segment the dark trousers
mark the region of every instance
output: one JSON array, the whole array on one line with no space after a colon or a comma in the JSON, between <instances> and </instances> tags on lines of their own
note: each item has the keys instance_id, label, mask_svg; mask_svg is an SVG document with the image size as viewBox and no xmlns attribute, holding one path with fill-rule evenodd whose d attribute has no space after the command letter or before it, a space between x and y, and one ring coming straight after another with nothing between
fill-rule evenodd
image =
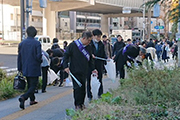
<instances>
[{"instance_id":1,"label":"dark trousers","mask_svg":"<svg viewBox=\"0 0 180 120\"><path fill-rule=\"evenodd\" d=\"M125 66L121 67L119 71L120 71L120 79L124 79L125 77L125 71L124 67Z\"/></svg>"},{"instance_id":2,"label":"dark trousers","mask_svg":"<svg viewBox=\"0 0 180 120\"><path fill-rule=\"evenodd\" d=\"M91 86L91 76L92 72L89 70L87 78L87 96L88 98L92 98L93 96L92 97Z\"/></svg>"},{"instance_id":3,"label":"dark trousers","mask_svg":"<svg viewBox=\"0 0 180 120\"><path fill-rule=\"evenodd\" d=\"M84 105L84 103L86 92L86 76L81 74L73 74L76 78L82 85L80 88L73 78L72 77L73 86L73 90L74 90L73 92L74 96L73 94L74 98L74 105L76 106L80 106Z\"/></svg>"},{"instance_id":4,"label":"dark trousers","mask_svg":"<svg viewBox=\"0 0 180 120\"><path fill-rule=\"evenodd\" d=\"M49 66L45 66L47 67L42 67L42 91L45 91L46 90L47 82L47 78L48 70Z\"/></svg>"},{"instance_id":5,"label":"dark trousers","mask_svg":"<svg viewBox=\"0 0 180 120\"><path fill-rule=\"evenodd\" d=\"M26 93L21 96L22 97L26 100L29 98L30 98L30 101L35 101L35 97L34 93L37 85L38 83L38 77L26 77L27 81L28 89Z\"/></svg>"}]
</instances>

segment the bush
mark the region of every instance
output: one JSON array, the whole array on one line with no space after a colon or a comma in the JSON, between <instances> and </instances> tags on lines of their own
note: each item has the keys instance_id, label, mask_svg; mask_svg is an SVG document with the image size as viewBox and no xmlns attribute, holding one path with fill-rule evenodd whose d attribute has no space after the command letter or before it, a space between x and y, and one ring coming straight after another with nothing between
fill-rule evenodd
<instances>
[{"instance_id":1,"label":"bush","mask_svg":"<svg viewBox=\"0 0 180 120\"><path fill-rule=\"evenodd\" d=\"M0 81L7 77L5 72L1 69L0 70Z\"/></svg>"},{"instance_id":2,"label":"bush","mask_svg":"<svg viewBox=\"0 0 180 120\"><path fill-rule=\"evenodd\" d=\"M7 77L3 79L0 81L0 100L4 100L10 98L11 98L17 95L19 92L13 89L13 78L11 77Z\"/></svg>"},{"instance_id":3,"label":"bush","mask_svg":"<svg viewBox=\"0 0 180 120\"><path fill-rule=\"evenodd\" d=\"M96 100L91 103L88 108L83 111L78 111L70 112L74 114L69 114L67 109L67 115L71 116L73 120L79 119L90 120L99 120L97 119L106 120L126 120L145 119L143 120L151 119L155 119L162 120L166 119L171 120L180 120L180 104L179 106L180 98L180 79L179 81L180 75L180 69L178 68L165 69L161 70L152 69L152 67L146 68L132 69L128 71L128 79L120 80L121 84L117 90L113 91L103 94L101 99Z\"/></svg>"}]
</instances>

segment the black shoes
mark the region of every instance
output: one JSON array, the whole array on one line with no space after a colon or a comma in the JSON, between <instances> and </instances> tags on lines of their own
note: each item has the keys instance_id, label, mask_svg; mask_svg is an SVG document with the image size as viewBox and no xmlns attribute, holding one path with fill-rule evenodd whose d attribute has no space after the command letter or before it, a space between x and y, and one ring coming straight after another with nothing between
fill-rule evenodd
<instances>
[{"instance_id":1,"label":"black shoes","mask_svg":"<svg viewBox=\"0 0 180 120\"><path fill-rule=\"evenodd\" d=\"M19 100L20 103L19 107L24 110L25 109L24 105L25 99L22 97L20 97Z\"/></svg>"},{"instance_id":2,"label":"black shoes","mask_svg":"<svg viewBox=\"0 0 180 120\"><path fill-rule=\"evenodd\" d=\"M42 93L45 93L46 91L47 90L42 90Z\"/></svg>"},{"instance_id":3,"label":"black shoes","mask_svg":"<svg viewBox=\"0 0 180 120\"><path fill-rule=\"evenodd\" d=\"M30 101L30 105L33 105L39 103L36 101Z\"/></svg>"},{"instance_id":4,"label":"black shoes","mask_svg":"<svg viewBox=\"0 0 180 120\"><path fill-rule=\"evenodd\" d=\"M59 87L63 87L63 83L62 81L59 85Z\"/></svg>"}]
</instances>

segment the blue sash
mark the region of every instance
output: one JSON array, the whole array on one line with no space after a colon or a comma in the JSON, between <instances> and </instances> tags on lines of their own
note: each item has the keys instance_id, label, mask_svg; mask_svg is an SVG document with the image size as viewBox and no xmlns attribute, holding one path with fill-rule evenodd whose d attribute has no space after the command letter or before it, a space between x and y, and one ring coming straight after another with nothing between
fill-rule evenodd
<instances>
[{"instance_id":1,"label":"blue sash","mask_svg":"<svg viewBox=\"0 0 180 120\"><path fill-rule=\"evenodd\" d=\"M131 45L133 44L129 44L127 45L123 48L122 54L124 55L124 54L127 50L127 48ZM127 55L127 56L129 59L134 60L135 58L130 57L132 56Z\"/></svg>"},{"instance_id":2,"label":"blue sash","mask_svg":"<svg viewBox=\"0 0 180 120\"><path fill-rule=\"evenodd\" d=\"M89 62L90 59L90 54L89 53L82 44L79 40L77 40L73 42L77 43L76 44L79 50L80 50Z\"/></svg>"}]
</instances>

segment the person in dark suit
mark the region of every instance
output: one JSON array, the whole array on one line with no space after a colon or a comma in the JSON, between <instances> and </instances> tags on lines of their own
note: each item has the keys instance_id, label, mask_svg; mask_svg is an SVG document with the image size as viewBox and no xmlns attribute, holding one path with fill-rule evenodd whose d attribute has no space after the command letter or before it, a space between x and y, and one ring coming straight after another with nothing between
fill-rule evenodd
<instances>
[{"instance_id":1,"label":"person in dark suit","mask_svg":"<svg viewBox=\"0 0 180 120\"><path fill-rule=\"evenodd\" d=\"M118 41L114 44L113 51L113 55L112 59L114 59L114 58L120 49L122 49L125 45L125 43L124 43L121 35L117 35L117 37ZM117 66L117 62L115 62L116 68L116 77L117 77L120 71Z\"/></svg>"},{"instance_id":2,"label":"person in dark suit","mask_svg":"<svg viewBox=\"0 0 180 120\"><path fill-rule=\"evenodd\" d=\"M88 67L91 66L93 73L96 73L97 75L97 71L95 70L94 69L94 64L91 51L91 47L89 45L92 39L92 33L88 31L83 33L81 38L77 40L72 42L67 48L65 54L64 52L63 65L64 70L68 73L71 72L77 79L82 85L83 86L79 86L75 80L76 79L72 78L73 85L74 103L76 110L83 110L85 107L84 103L86 92L86 82L88 70Z\"/></svg>"},{"instance_id":3,"label":"person in dark suit","mask_svg":"<svg viewBox=\"0 0 180 120\"><path fill-rule=\"evenodd\" d=\"M120 72L120 79L124 79L125 77L125 72L124 65L128 65L126 66L131 67L131 64L130 63L134 62L135 58L139 55L141 56L145 55L145 49L141 47L135 46L137 45L129 44L127 45L123 48L119 50L114 59L115 62L117 62L117 67Z\"/></svg>"},{"instance_id":4,"label":"person in dark suit","mask_svg":"<svg viewBox=\"0 0 180 120\"><path fill-rule=\"evenodd\" d=\"M95 68L98 72L98 77L99 81L101 84L99 88L98 95L99 99L103 93L103 85L102 81L103 69L104 64L106 64L106 61L101 60L94 58L96 57L105 58L105 59L107 58L105 52L104 45L101 40L102 32L98 29L96 29L92 31L93 35L93 40L91 42L92 55L94 59L95 63ZM92 97L91 87L90 82L91 84L91 73L92 73L90 70L87 78L87 95L90 102L91 100L93 96Z\"/></svg>"},{"instance_id":5,"label":"person in dark suit","mask_svg":"<svg viewBox=\"0 0 180 120\"><path fill-rule=\"evenodd\" d=\"M35 97L34 93L37 85L38 83L38 77L41 76L41 69L42 55L41 46L40 42L34 39L37 33L37 31L33 26L29 26L26 31L28 36L27 39L24 40L19 44L18 49L18 71L22 72L22 74L26 77L28 86L28 88L27 92L20 96L19 100L21 109L25 109L24 107L24 103L29 97L30 99L30 105L33 105L38 103L35 101Z\"/></svg>"}]
</instances>

